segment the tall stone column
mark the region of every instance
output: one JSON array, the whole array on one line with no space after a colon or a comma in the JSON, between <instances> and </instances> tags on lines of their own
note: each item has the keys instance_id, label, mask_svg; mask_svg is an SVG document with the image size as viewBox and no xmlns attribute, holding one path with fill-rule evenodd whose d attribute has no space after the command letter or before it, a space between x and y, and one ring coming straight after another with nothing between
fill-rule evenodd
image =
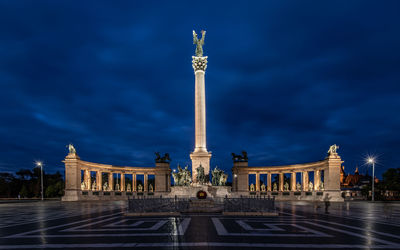
<instances>
[{"instance_id":1,"label":"tall stone column","mask_svg":"<svg viewBox=\"0 0 400 250\"><path fill-rule=\"evenodd\" d=\"M272 191L271 186L272 175L273 174L269 173L267 175L267 191Z\"/></svg>"},{"instance_id":2,"label":"tall stone column","mask_svg":"<svg viewBox=\"0 0 400 250\"><path fill-rule=\"evenodd\" d=\"M292 172L291 175L291 189L292 191L296 191L296 172Z\"/></svg>"},{"instance_id":3,"label":"tall stone column","mask_svg":"<svg viewBox=\"0 0 400 250\"><path fill-rule=\"evenodd\" d=\"M195 76L195 147L194 151L190 155L192 162L192 178L193 182L196 182L197 171L195 170L201 165L204 169L205 176L209 176L210 168L210 163L211 153L207 151L206 142L206 117L205 94L205 72L207 65L207 56L192 56L192 65L194 70Z\"/></svg>"}]
</instances>

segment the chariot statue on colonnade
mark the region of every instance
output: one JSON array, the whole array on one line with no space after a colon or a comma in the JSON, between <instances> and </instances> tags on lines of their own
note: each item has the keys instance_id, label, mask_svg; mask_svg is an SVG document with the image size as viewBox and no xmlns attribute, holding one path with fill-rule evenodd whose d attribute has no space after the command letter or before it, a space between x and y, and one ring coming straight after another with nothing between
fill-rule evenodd
<instances>
[{"instance_id":1,"label":"chariot statue on colonnade","mask_svg":"<svg viewBox=\"0 0 400 250\"><path fill-rule=\"evenodd\" d=\"M156 163L168 163L172 160L171 159L169 155L169 153L165 153L163 157L162 158L159 152L155 152L156 157L155 160Z\"/></svg>"},{"instance_id":2,"label":"chariot statue on colonnade","mask_svg":"<svg viewBox=\"0 0 400 250\"><path fill-rule=\"evenodd\" d=\"M339 146L335 144L333 145L331 145L327 153L330 155L333 154L337 154L337 149L339 149Z\"/></svg>"},{"instance_id":3,"label":"chariot statue on colonnade","mask_svg":"<svg viewBox=\"0 0 400 250\"><path fill-rule=\"evenodd\" d=\"M73 147L73 143L72 145L71 143L66 146L68 148L69 152L69 154L76 154L76 150L74 146Z\"/></svg>"},{"instance_id":4,"label":"chariot statue on colonnade","mask_svg":"<svg viewBox=\"0 0 400 250\"><path fill-rule=\"evenodd\" d=\"M247 153L246 151L242 151L242 155L238 154L240 155L238 155L234 153L232 153L232 158L234 162L248 162L248 158Z\"/></svg>"}]
</instances>

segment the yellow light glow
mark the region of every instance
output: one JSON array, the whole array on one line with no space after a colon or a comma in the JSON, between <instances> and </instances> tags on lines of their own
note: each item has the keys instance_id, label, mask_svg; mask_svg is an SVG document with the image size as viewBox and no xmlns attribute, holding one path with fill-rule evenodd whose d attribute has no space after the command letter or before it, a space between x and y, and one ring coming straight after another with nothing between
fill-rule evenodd
<instances>
[{"instance_id":1,"label":"yellow light glow","mask_svg":"<svg viewBox=\"0 0 400 250\"><path fill-rule=\"evenodd\" d=\"M37 167L41 167L42 166L42 162L40 161L36 161L35 163Z\"/></svg>"}]
</instances>

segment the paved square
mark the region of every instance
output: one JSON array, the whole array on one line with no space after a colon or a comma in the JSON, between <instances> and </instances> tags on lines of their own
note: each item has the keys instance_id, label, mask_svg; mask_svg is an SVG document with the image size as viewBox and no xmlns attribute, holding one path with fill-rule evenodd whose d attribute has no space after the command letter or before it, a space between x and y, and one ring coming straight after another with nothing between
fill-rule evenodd
<instances>
[{"instance_id":1,"label":"paved square","mask_svg":"<svg viewBox=\"0 0 400 250\"><path fill-rule=\"evenodd\" d=\"M400 249L400 223L398 223L397 213L400 204L391 204L393 212L389 218L354 215L352 211L360 211L365 205L370 209L369 216L380 210L382 204L356 203L350 204L355 208L347 210L345 203L335 204L327 216L321 209L316 209L311 203L278 203L280 217L225 217L218 214L201 214L176 217L127 217L122 214L126 208L124 202L104 203L75 203L45 202L24 204L24 208L17 205L14 214L18 223L12 220L11 205L0 204L0 214L2 221L0 244L0 249L67 249L86 248L109 249L121 248L186 249L226 249L283 248L289 249L300 248L306 249L341 248L355 248L362 249L369 248ZM346 209L347 216L343 216L343 209ZM28 218L25 223L19 217ZM3 213L8 216L2 218Z\"/></svg>"}]
</instances>

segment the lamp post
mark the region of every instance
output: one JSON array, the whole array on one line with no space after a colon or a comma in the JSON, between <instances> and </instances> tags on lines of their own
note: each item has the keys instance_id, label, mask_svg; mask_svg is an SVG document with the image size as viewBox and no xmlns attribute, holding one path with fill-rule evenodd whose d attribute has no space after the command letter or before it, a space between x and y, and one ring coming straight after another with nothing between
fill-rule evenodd
<instances>
[{"instance_id":1,"label":"lamp post","mask_svg":"<svg viewBox=\"0 0 400 250\"><path fill-rule=\"evenodd\" d=\"M36 166L41 168L41 199L43 202L44 198L43 185L43 163L41 161L37 161L36 164Z\"/></svg>"},{"instance_id":2,"label":"lamp post","mask_svg":"<svg viewBox=\"0 0 400 250\"><path fill-rule=\"evenodd\" d=\"M375 163L374 158L370 157L369 159L368 157L368 163L371 164L372 164L372 202L374 202L374 169Z\"/></svg>"}]
</instances>

